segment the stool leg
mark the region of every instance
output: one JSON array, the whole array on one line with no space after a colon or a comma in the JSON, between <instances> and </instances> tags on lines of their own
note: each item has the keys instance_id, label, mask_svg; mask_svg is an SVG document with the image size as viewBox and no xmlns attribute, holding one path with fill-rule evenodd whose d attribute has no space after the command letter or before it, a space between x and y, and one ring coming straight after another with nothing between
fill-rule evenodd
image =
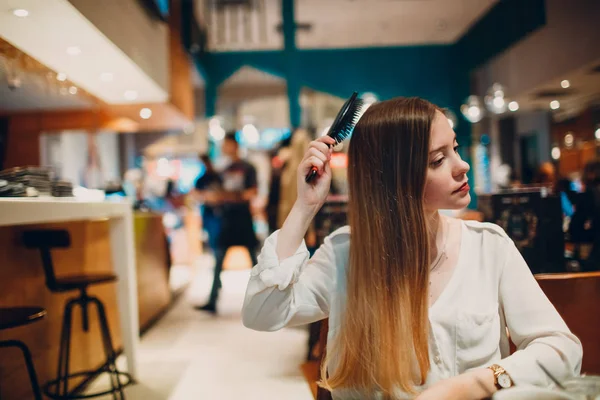
<instances>
[{"instance_id":1,"label":"stool leg","mask_svg":"<svg viewBox=\"0 0 600 400\"><path fill-rule=\"evenodd\" d=\"M42 400L42 397L32 359L31 354L27 346L23 342L15 340L10 340L1 342L0 343L0 347L15 347L19 348L22 352L24 357L30 380L31 385L35 400Z\"/></svg>"},{"instance_id":2,"label":"stool leg","mask_svg":"<svg viewBox=\"0 0 600 400\"><path fill-rule=\"evenodd\" d=\"M84 300L81 304L82 310L82 327L84 332L89 332L89 325L88 306L88 302Z\"/></svg>"},{"instance_id":3,"label":"stool leg","mask_svg":"<svg viewBox=\"0 0 600 400\"><path fill-rule=\"evenodd\" d=\"M59 353L59 358L57 372L56 390L55 394L59 396L65 396L68 394L69 368L70 342L72 319L72 311L73 307L78 301L74 299L67 302L63 317L63 324L61 334L61 339ZM62 391L61 388L61 383L62 385Z\"/></svg>"},{"instance_id":4,"label":"stool leg","mask_svg":"<svg viewBox=\"0 0 600 400\"><path fill-rule=\"evenodd\" d=\"M91 298L90 301L94 302L96 305L99 317L104 347L107 360L107 364L109 371L111 383L113 390L113 398L116 400L119 398L125 400L123 389L120 380L116 363L116 355L113 348L112 341L104 307L101 301L96 298ZM117 391L118 389L119 397L117 397Z\"/></svg>"}]
</instances>

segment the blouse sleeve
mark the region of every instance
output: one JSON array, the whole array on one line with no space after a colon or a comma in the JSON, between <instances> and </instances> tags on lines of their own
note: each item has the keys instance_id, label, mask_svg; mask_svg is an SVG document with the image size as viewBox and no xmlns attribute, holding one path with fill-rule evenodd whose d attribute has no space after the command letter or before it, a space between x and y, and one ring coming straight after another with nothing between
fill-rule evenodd
<instances>
[{"instance_id":1,"label":"blouse sleeve","mask_svg":"<svg viewBox=\"0 0 600 400\"><path fill-rule=\"evenodd\" d=\"M242 315L244 325L249 328L261 331L275 331L284 327L310 323L327 317L330 309L330 296L334 288L335 272L335 257L330 236L326 238L323 244L310 259L308 250L304 241L292 256L280 261L276 253L276 249L279 231L275 231L266 241L258 258L258 264L253 268L246 292Z\"/></svg>"},{"instance_id":2,"label":"blouse sleeve","mask_svg":"<svg viewBox=\"0 0 600 400\"><path fill-rule=\"evenodd\" d=\"M517 351L499 363L508 373L516 384L528 384L540 386L550 386L552 382L538 365L540 362L559 382L580 373L582 358L582 346L578 338L572 334L562 318L541 289L517 248L509 238L506 238L507 256L501 275L499 287L500 301L504 310L507 325L512 342L516 345Z\"/></svg>"}]
</instances>

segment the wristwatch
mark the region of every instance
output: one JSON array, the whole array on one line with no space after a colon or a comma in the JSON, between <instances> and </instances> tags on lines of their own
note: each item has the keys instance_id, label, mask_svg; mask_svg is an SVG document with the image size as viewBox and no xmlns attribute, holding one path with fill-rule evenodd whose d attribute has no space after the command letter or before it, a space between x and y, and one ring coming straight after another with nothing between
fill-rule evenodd
<instances>
[{"instance_id":1,"label":"wristwatch","mask_svg":"<svg viewBox=\"0 0 600 400\"><path fill-rule=\"evenodd\" d=\"M487 368L491 369L494 375L494 383L497 389L504 389L509 388L513 385L513 381L504 368L496 364L491 365Z\"/></svg>"}]
</instances>

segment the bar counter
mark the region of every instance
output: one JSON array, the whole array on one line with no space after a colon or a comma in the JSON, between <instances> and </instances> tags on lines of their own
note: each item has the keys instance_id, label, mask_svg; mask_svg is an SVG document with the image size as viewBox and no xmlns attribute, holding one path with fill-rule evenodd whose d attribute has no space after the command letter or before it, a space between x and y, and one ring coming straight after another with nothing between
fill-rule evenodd
<instances>
[{"instance_id":1,"label":"bar counter","mask_svg":"<svg viewBox=\"0 0 600 400\"><path fill-rule=\"evenodd\" d=\"M24 341L30 347L40 383L55 378L64 303L77 293L52 294L46 287L39 251L24 248L20 239L23 231L31 229L65 229L69 231L72 243L70 248L52 251L56 275L113 272L119 277L117 283L94 286L89 291L104 302L115 349L122 349L127 359L127 370L135 379L137 372L137 350L139 343L140 319L143 326L148 324L164 311L172 299L168 283L169 270L166 240L162 224L162 215L134 212L129 201L111 202L93 202L59 198L22 198L14 199L0 198L0 306L39 306L48 309L48 316L40 323L4 331L0 335L0 340L12 338ZM89 333L84 333L81 328L80 313L76 312L73 324L72 355L72 370L98 368L104 359L97 318L92 315ZM17 353L7 349L0 354L0 397L9 399L29 397L27 375Z\"/></svg>"}]
</instances>

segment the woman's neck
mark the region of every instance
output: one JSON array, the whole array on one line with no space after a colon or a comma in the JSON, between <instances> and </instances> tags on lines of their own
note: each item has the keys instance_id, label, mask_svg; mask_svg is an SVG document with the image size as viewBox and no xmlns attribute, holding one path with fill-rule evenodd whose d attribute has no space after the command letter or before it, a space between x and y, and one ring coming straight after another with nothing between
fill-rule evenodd
<instances>
[{"instance_id":1,"label":"woman's neck","mask_svg":"<svg viewBox=\"0 0 600 400\"><path fill-rule=\"evenodd\" d=\"M444 217L441 216L437 210L428 215L427 219L431 258L432 262L437 259L438 255L445 249L441 248L444 246L444 238L446 235L446 229L448 229L444 227Z\"/></svg>"}]
</instances>

